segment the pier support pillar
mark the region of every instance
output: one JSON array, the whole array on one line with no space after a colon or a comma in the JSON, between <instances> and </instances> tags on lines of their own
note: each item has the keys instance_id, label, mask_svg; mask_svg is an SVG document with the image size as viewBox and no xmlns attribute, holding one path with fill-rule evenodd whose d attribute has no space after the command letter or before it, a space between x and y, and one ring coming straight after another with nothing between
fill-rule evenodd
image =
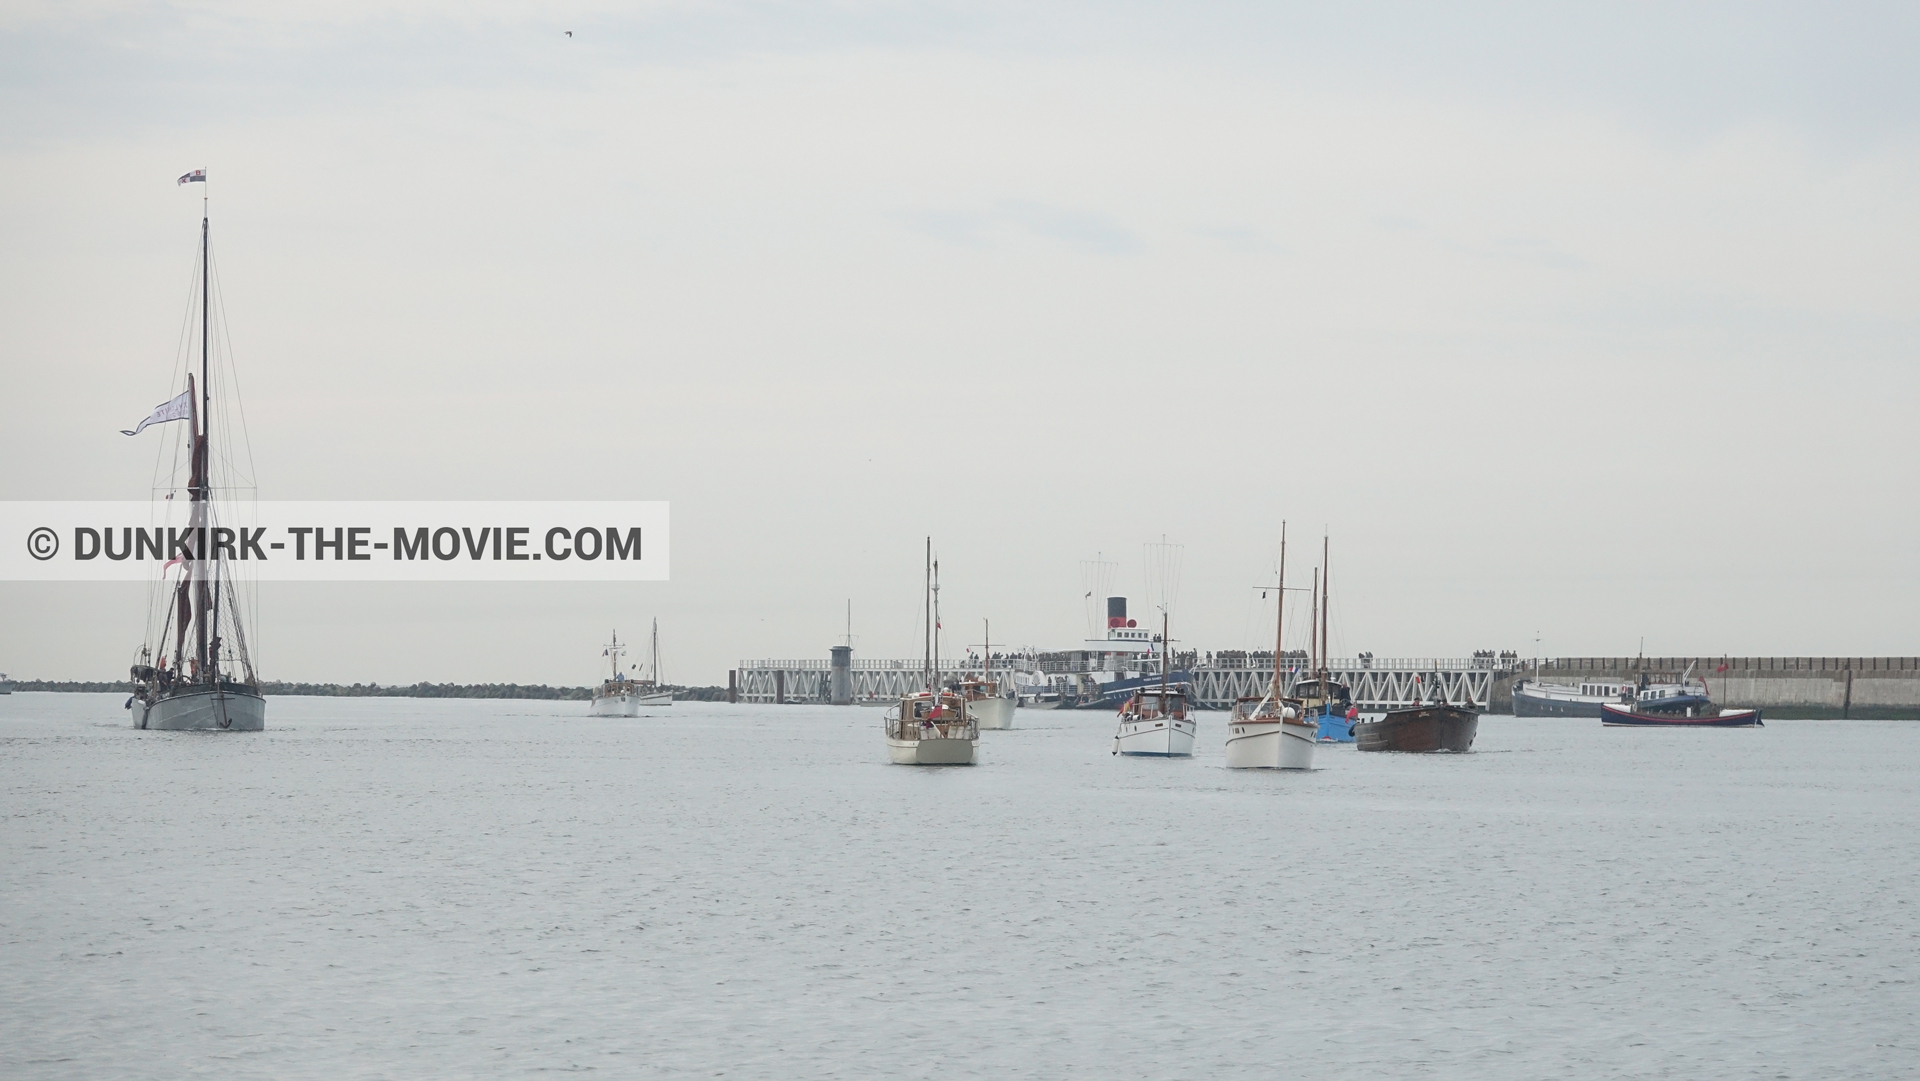
<instances>
[{"instance_id":1,"label":"pier support pillar","mask_svg":"<svg viewBox=\"0 0 1920 1081\"><path fill-rule=\"evenodd\" d=\"M831 705L852 705L852 684L850 666L851 646L831 646L831 663L829 687L829 700Z\"/></svg>"},{"instance_id":2,"label":"pier support pillar","mask_svg":"<svg viewBox=\"0 0 1920 1081\"><path fill-rule=\"evenodd\" d=\"M786 700L786 671L778 668L775 672L775 704L784 704Z\"/></svg>"},{"instance_id":3,"label":"pier support pillar","mask_svg":"<svg viewBox=\"0 0 1920 1081\"><path fill-rule=\"evenodd\" d=\"M729 670L727 700L729 704L738 704L738 670Z\"/></svg>"}]
</instances>

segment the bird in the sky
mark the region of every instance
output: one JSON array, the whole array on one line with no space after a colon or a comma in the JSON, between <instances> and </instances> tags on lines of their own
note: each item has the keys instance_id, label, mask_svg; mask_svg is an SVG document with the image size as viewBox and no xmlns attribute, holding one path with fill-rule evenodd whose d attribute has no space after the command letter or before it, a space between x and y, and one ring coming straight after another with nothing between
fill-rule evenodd
<instances>
[{"instance_id":1,"label":"bird in the sky","mask_svg":"<svg viewBox=\"0 0 1920 1081\"><path fill-rule=\"evenodd\" d=\"M570 38L573 36L573 32L570 30L565 31L565 35Z\"/></svg>"}]
</instances>

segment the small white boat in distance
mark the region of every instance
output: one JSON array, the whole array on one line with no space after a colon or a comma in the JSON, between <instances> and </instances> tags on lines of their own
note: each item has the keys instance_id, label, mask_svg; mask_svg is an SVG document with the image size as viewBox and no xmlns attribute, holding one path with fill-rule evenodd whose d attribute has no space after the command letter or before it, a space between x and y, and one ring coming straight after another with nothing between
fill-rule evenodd
<instances>
[{"instance_id":1,"label":"small white boat in distance","mask_svg":"<svg viewBox=\"0 0 1920 1081\"><path fill-rule=\"evenodd\" d=\"M595 690L590 705L590 716L603 717L638 717L641 705L650 704L646 699L657 692L649 680L644 687L642 681L625 677L620 670L620 660L626 651L615 634L603 653L610 661L611 677Z\"/></svg>"},{"instance_id":2,"label":"small white boat in distance","mask_svg":"<svg viewBox=\"0 0 1920 1081\"><path fill-rule=\"evenodd\" d=\"M990 631L990 622L983 620L982 670L978 678L966 677L958 686L968 701L969 714L980 730L1010 730L1014 728L1014 720L1017 704L1014 699L1001 693L1000 685L991 672L992 661Z\"/></svg>"},{"instance_id":3,"label":"small white boat in distance","mask_svg":"<svg viewBox=\"0 0 1920 1081\"><path fill-rule=\"evenodd\" d=\"M997 680L964 680L960 685L960 691L967 700L969 714L981 730L1010 730L1014 728L1016 702L999 694Z\"/></svg>"},{"instance_id":4,"label":"small white boat in distance","mask_svg":"<svg viewBox=\"0 0 1920 1081\"><path fill-rule=\"evenodd\" d=\"M1224 762L1228 768L1311 769L1315 747L1319 737L1319 722L1302 717L1301 701L1281 697L1281 661L1283 656L1284 576L1286 542L1283 522L1276 622L1275 674L1265 697L1242 697L1236 702L1229 720Z\"/></svg>"},{"instance_id":5,"label":"small white boat in distance","mask_svg":"<svg viewBox=\"0 0 1920 1081\"><path fill-rule=\"evenodd\" d=\"M673 693L671 688L665 684L661 674L661 662L657 619L654 619L652 629L651 656L646 677L630 680L637 688L641 705L646 707L669 706L673 704Z\"/></svg>"},{"instance_id":6,"label":"small white boat in distance","mask_svg":"<svg viewBox=\"0 0 1920 1081\"><path fill-rule=\"evenodd\" d=\"M925 765L974 765L979 729L970 717L967 700L959 693L948 691L938 693L920 692L903 697L899 706L888 709L885 717L886 737L890 760L894 764Z\"/></svg>"},{"instance_id":7,"label":"small white boat in distance","mask_svg":"<svg viewBox=\"0 0 1920 1081\"><path fill-rule=\"evenodd\" d=\"M926 568L925 636L926 652L923 673L926 689L902 696L899 705L889 708L882 719L890 761L894 764L921 765L973 765L978 738L978 728L970 714L967 698L961 691L939 689L942 681L937 662L939 621L937 563L932 560L930 536L927 541Z\"/></svg>"},{"instance_id":8,"label":"small white boat in distance","mask_svg":"<svg viewBox=\"0 0 1920 1081\"><path fill-rule=\"evenodd\" d=\"M1185 691L1145 689L1139 691L1122 706L1112 752L1117 755L1159 757L1192 757L1197 723L1188 716Z\"/></svg>"}]
</instances>

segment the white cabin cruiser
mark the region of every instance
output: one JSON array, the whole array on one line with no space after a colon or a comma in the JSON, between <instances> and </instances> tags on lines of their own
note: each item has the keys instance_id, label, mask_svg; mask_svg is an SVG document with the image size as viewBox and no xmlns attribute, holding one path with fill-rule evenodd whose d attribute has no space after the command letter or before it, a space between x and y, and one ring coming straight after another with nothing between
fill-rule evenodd
<instances>
[{"instance_id":1,"label":"white cabin cruiser","mask_svg":"<svg viewBox=\"0 0 1920 1081\"><path fill-rule=\"evenodd\" d=\"M1136 692L1120 710L1112 754L1145 757L1192 757L1198 724L1188 716L1186 692L1180 690L1146 689Z\"/></svg>"},{"instance_id":2,"label":"white cabin cruiser","mask_svg":"<svg viewBox=\"0 0 1920 1081\"><path fill-rule=\"evenodd\" d=\"M889 709L885 715L886 737L890 761L895 764L922 765L974 765L979 729L969 715L969 703L963 695L950 691L934 693L924 691L904 696L898 706Z\"/></svg>"},{"instance_id":3,"label":"white cabin cruiser","mask_svg":"<svg viewBox=\"0 0 1920 1081\"><path fill-rule=\"evenodd\" d=\"M1013 728L1017 703L1014 697L1002 692L1000 683L993 673L993 655L991 651L990 622L983 620L983 648L981 670L978 676L969 676L959 681L958 688L967 700L969 714L981 730L1009 730Z\"/></svg>"},{"instance_id":4,"label":"white cabin cruiser","mask_svg":"<svg viewBox=\"0 0 1920 1081\"><path fill-rule=\"evenodd\" d=\"M968 712L981 730L1012 730L1017 705L1013 699L1003 696L999 691L998 681L967 679L960 682L957 689L968 701Z\"/></svg>"}]
</instances>

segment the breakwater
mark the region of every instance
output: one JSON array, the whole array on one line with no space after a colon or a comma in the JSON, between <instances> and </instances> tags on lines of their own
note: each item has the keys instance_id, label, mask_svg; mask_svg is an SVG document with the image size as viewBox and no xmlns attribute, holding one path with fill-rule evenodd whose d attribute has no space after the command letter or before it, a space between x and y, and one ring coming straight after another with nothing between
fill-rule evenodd
<instances>
[{"instance_id":1,"label":"breakwater","mask_svg":"<svg viewBox=\"0 0 1920 1081\"><path fill-rule=\"evenodd\" d=\"M1653 679L1676 678L1689 671L1705 681L1715 702L1726 708L1760 708L1777 717L1920 719L1920 657L1717 657L1598 657L1543 659L1537 664L1537 677L1550 682L1577 682L1588 677L1636 680L1644 673ZM1511 708L1511 685L1517 679L1536 678L1536 666L1522 663L1496 683L1493 701L1496 712Z\"/></svg>"}]
</instances>

